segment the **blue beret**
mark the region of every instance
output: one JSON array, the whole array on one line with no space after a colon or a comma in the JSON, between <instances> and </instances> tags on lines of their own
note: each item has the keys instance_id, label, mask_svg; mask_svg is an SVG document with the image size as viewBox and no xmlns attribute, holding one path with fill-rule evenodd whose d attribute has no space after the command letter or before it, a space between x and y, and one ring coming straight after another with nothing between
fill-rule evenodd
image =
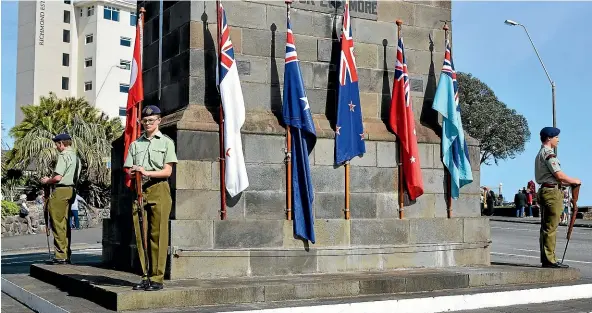
<instances>
[{"instance_id":1,"label":"blue beret","mask_svg":"<svg viewBox=\"0 0 592 313\"><path fill-rule=\"evenodd\" d=\"M149 105L142 109L142 117L154 115L159 114L161 114L161 112L159 108L153 105Z\"/></svg>"},{"instance_id":2,"label":"blue beret","mask_svg":"<svg viewBox=\"0 0 592 313\"><path fill-rule=\"evenodd\" d=\"M70 140L72 139L70 135L66 133L61 133L63 134L59 134L52 139L55 142L63 141L64 140Z\"/></svg>"},{"instance_id":3,"label":"blue beret","mask_svg":"<svg viewBox=\"0 0 592 313\"><path fill-rule=\"evenodd\" d=\"M540 132L540 136L543 137L550 138L558 136L560 132L560 129L553 127L544 127Z\"/></svg>"}]
</instances>

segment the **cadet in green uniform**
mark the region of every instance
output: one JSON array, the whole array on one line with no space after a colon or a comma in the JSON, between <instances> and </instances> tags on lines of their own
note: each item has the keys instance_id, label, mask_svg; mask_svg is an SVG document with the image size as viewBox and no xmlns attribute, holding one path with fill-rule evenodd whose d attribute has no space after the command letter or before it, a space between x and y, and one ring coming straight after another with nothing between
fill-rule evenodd
<instances>
[{"instance_id":1,"label":"cadet in green uniform","mask_svg":"<svg viewBox=\"0 0 592 313\"><path fill-rule=\"evenodd\" d=\"M552 127L546 127L541 130L540 135L542 146L535 159L535 178L537 183L541 186L538 193L538 199L541 210L540 246L541 262L543 267L560 268L567 268L568 266L557 262L555 254L556 240L556 231L559 224L560 216L563 209L563 194L561 190L561 183L566 184L581 184L579 179L568 177L565 173L561 171L560 163L554 152L559 142L559 137L560 129Z\"/></svg>"},{"instance_id":2,"label":"cadet in green uniform","mask_svg":"<svg viewBox=\"0 0 592 313\"><path fill-rule=\"evenodd\" d=\"M73 200L75 193L74 188L80 174L81 169L81 165L76 153L71 146L73 142L69 134L58 134L53 140L59 153L53 177L43 177L40 183L45 184L54 185L54 190L48 200L48 208L50 219L51 228L54 236L54 249L55 255L51 263L56 264L61 264L70 263L71 249L71 229L69 221L70 206Z\"/></svg>"},{"instance_id":3,"label":"cadet in green uniform","mask_svg":"<svg viewBox=\"0 0 592 313\"><path fill-rule=\"evenodd\" d=\"M166 263L169 235L169 216L172 204L169 185L167 179L171 176L173 163L178 163L173 140L159 131L159 125L161 120L159 107L153 106L147 106L142 112L142 122L145 131L142 136L130 145L129 152L124 164L124 168L131 168L130 173L138 172L142 174L143 180L142 191L143 189L144 203L148 220L148 253L150 269L146 269L142 241L141 228L139 222L138 209L133 209L133 218L136 237L136 244L139 254L140 262L144 273L148 272L148 277L143 277L140 283L134 286L134 290L143 289L149 291L159 290L163 288L163 282Z\"/></svg>"}]
</instances>

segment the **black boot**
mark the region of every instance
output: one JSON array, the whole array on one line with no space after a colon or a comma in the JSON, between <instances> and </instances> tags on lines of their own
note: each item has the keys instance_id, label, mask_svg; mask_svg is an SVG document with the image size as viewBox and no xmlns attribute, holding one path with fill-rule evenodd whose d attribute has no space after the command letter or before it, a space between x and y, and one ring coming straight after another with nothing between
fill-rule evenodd
<instances>
[{"instance_id":1,"label":"black boot","mask_svg":"<svg viewBox=\"0 0 592 313\"><path fill-rule=\"evenodd\" d=\"M555 263L543 263L542 266L544 268L568 268L570 267L566 264L564 264L557 262Z\"/></svg>"},{"instance_id":2,"label":"black boot","mask_svg":"<svg viewBox=\"0 0 592 313\"><path fill-rule=\"evenodd\" d=\"M150 282L150 285L144 289L147 291L155 291L162 290L163 288L163 284L161 283L154 282Z\"/></svg>"},{"instance_id":3,"label":"black boot","mask_svg":"<svg viewBox=\"0 0 592 313\"><path fill-rule=\"evenodd\" d=\"M65 259L58 259L54 258L46 262L47 264L52 265L62 265L67 264L67 260Z\"/></svg>"},{"instance_id":4,"label":"black boot","mask_svg":"<svg viewBox=\"0 0 592 313\"><path fill-rule=\"evenodd\" d=\"M133 286L133 290L144 290L148 287L150 286L150 281L147 279L142 279L141 282Z\"/></svg>"}]
</instances>

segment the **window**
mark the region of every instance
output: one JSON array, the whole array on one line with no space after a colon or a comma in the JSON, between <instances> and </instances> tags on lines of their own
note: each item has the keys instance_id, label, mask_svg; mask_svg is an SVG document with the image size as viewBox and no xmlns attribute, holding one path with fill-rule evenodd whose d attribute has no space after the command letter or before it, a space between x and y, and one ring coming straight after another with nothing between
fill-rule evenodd
<instances>
[{"instance_id":1,"label":"window","mask_svg":"<svg viewBox=\"0 0 592 313\"><path fill-rule=\"evenodd\" d=\"M104 11L104 19L115 21L119 21L120 10L117 8L105 6Z\"/></svg>"},{"instance_id":2,"label":"window","mask_svg":"<svg viewBox=\"0 0 592 313\"><path fill-rule=\"evenodd\" d=\"M127 112L125 107L120 107L119 110L119 116L121 117L125 117Z\"/></svg>"},{"instance_id":3,"label":"window","mask_svg":"<svg viewBox=\"0 0 592 313\"><path fill-rule=\"evenodd\" d=\"M65 0L64 3L67 4L71 4L71 1Z\"/></svg>"},{"instance_id":4,"label":"window","mask_svg":"<svg viewBox=\"0 0 592 313\"><path fill-rule=\"evenodd\" d=\"M70 42L70 31L68 30L63 30L63 42L68 43Z\"/></svg>"},{"instance_id":5,"label":"window","mask_svg":"<svg viewBox=\"0 0 592 313\"><path fill-rule=\"evenodd\" d=\"M85 65L86 69L88 67L92 67L93 63L93 59L91 58L86 58L85 61Z\"/></svg>"},{"instance_id":6,"label":"window","mask_svg":"<svg viewBox=\"0 0 592 313\"><path fill-rule=\"evenodd\" d=\"M62 77L62 90L68 90L69 88L69 78L67 77Z\"/></svg>"},{"instance_id":7,"label":"window","mask_svg":"<svg viewBox=\"0 0 592 313\"><path fill-rule=\"evenodd\" d=\"M91 91L92 89L92 81L88 81L84 83L84 90L87 91Z\"/></svg>"},{"instance_id":8,"label":"window","mask_svg":"<svg viewBox=\"0 0 592 313\"><path fill-rule=\"evenodd\" d=\"M120 60L120 68L125 68L126 70L130 70L131 68L131 62L126 60Z\"/></svg>"},{"instance_id":9,"label":"window","mask_svg":"<svg viewBox=\"0 0 592 313\"><path fill-rule=\"evenodd\" d=\"M89 17L93 15L94 15L94 11L95 7L93 6L89 6L87 9L87 16Z\"/></svg>"},{"instance_id":10,"label":"window","mask_svg":"<svg viewBox=\"0 0 592 313\"><path fill-rule=\"evenodd\" d=\"M65 66L69 66L69 54L65 53L63 53L62 58L62 65Z\"/></svg>"},{"instance_id":11,"label":"window","mask_svg":"<svg viewBox=\"0 0 592 313\"><path fill-rule=\"evenodd\" d=\"M130 26L136 26L137 24L137 14L132 12L130 16Z\"/></svg>"},{"instance_id":12,"label":"window","mask_svg":"<svg viewBox=\"0 0 592 313\"><path fill-rule=\"evenodd\" d=\"M87 36L86 34L85 43L86 44L88 44L93 43L94 37L93 39L93 34L88 34Z\"/></svg>"},{"instance_id":13,"label":"window","mask_svg":"<svg viewBox=\"0 0 592 313\"><path fill-rule=\"evenodd\" d=\"M120 45L123 46L130 47L131 45L131 38L124 37L120 37Z\"/></svg>"},{"instance_id":14,"label":"window","mask_svg":"<svg viewBox=\"0 0 592 313\"><path fill-rule=\"evenodd\" d=\"M69 24L70 22L70 11L66 11L66 10L64 11L63 22Z\"/></svg>"},{"instance_id":15,"label":"window","mask_svg":"<svg viewBox=\"0 0 592 313\"><path fill-rule=\"evenodd\" d=\"M83 9L80 9L79 11L80 13L81 18L83 15Z\"/></svg>"},{"instance_id":16,"label":"window","mask_svg":"<svg viewBox=\"0 0 592 313\"><path fill-rule=\"evenodd\" d=\"M127 84L120 84L120 92L123 93L128 93L129 89L129 85Z\"/></svg>"}]
</instances>

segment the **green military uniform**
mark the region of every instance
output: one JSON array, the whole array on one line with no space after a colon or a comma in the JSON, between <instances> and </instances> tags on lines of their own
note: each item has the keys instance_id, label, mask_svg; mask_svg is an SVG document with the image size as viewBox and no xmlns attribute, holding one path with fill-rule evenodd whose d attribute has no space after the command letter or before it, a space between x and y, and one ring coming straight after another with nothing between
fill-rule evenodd
<instances>
[{"instance_id":1,"label":"green military uniform","mask_svg":"<svg viewBox=\"0 0 592 313\"><path fill-rule=\"evenodd\" d=\"M538 199L541 215L540 243L541 259L541 263L546 264L558 263L555 255L556 239L556 231L559 224L561 212L563 211L563 194L560 189L560 185L553 173L560 171L560 163L552 149L543 145L535 158L535 176L536 182L542 186L538 192Z\"/></svg>"},{"instance_id":2,"label":"green military uniform","mask_svg":"<svg viewBox=\"0 0 592 313\"><path fill-rule=\"evenodd\" d=\"M147 213L148 223L148 245L150 262L149 277L151 282L163 283L165 270L169 235L169 216L172 204L169 185L166 179L151 179L143 184L144 205ZM134 166L141 166L147 171L155 171L162 170L167 163L178 163L173 140L159 131L151 138L147 138L145 133L130 145L129 152L124 164L125 169ZM141 228L139 222L138 209L134 208L133 217L136 240L136 244L143 273L147 273L142 242Z\"/></svg>"},{"instance_id":3,"label":"green military uniform","mask_svg":"<svg viewBox=\"0 0 592 313\"><path fill-rule=\"evenodd\" d=\"M70 206L72 204L75 194L74 188L80 174L81 168L80 161L75 151L72 147L66 147L66 149L59 153L54 173L63 177L55 186L55 188L48 200L48 209L51 223L51 227L54 237L54 244L55 258L61 260L69 260L71 255L71 226L69 222Z\"/></svg>"}]
</instances>

